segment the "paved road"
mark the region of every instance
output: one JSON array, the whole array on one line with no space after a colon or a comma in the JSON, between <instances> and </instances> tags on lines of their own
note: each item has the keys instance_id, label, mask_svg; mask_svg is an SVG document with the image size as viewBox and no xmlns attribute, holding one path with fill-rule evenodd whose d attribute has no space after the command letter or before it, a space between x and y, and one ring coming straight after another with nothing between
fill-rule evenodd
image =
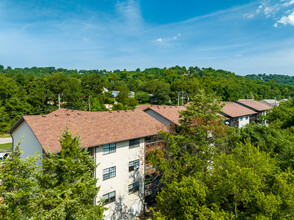
<instances>
[{"instance_id":1,"label":"paved road","mask_svg":"<svg viewBox=\"0 0 294 220\"><path fill-rule=\"evenodd\" d=\"M12 138L0 138L0 144L11 143L12 142Z\"/></svg>"}]
</instances>

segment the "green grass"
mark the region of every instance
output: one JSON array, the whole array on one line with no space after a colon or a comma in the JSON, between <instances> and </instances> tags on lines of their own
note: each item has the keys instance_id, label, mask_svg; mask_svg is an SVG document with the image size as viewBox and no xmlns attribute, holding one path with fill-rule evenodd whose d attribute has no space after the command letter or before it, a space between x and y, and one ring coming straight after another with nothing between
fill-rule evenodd
<instances>
[{"instance_id":1,"label":"green grass","mask_svg":"<svg viewBox=\"0 0 294 220\"><path fill-rule=\"evenodd\" d=\"M11 137L10 134L0 134L0 138L6 138Z\"/></svg>"},{"instance_id":2,"label":"green grass","mask_svg":"<svg viewBox=\"0 0 294 220\"><path fill-rule=\"evenodd\" d=\"M3 149L12 148L12 143L8 143L4 144L0 144L0 150Z\"/></svg>"}]
</instances>

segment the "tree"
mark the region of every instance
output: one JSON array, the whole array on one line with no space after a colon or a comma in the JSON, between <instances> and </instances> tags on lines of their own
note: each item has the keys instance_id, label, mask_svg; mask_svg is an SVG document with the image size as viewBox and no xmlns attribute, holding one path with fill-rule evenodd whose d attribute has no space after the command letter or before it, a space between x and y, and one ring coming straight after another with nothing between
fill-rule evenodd
<instances>
[{"instance_id":1,"label":"tree","mask_svg":"<svg viewBox=\"0 0 294 220\"><path fill-rule=\"evenodd\" d=\"M106 80L99 75L97 74L93 74L89 75L83 75L81 82L82 91L84 95L89 96L95 97L100 94L102 94L104 86L105 87L107 87L107 83Z\"/></svg>"},{"instance_id":2,"label":"tree","mask_svg":"<svg viewBox=\"0 0 294 220\"><path fill-rule=\"evenodd\" d=\"M36 164L39 158L38 155L22 159L20 159L21 151L18 143L15 149L0 165L0 201L0 219L24 219L32 217L36 213L37 209L36 199L38 186L37 177L39 173L39 169Z\"/></svg>"},{"instance_id":3,"label":"tree","mask_svg":"<svg viewBox=\"0 0 294 220\"><path fill-rule=\"evenodd\" d=\"M276 165L282 170L286 170L289 168L294 169L294 138L292 133L286 130L272 127L260 124L252 123L241 129L236 130L235 132L230 134L229 141L229 146L235 146L239 143L244 143L249 140L254 146L258 146L260 150L269 153L272 157L276 159Z\"/></svg>"},{"instance_id":4,"label":"tree","mask_svg":"<svg viewBox=\"0 0 294 220\"><path fill-rule=\"evenodd\" d=\"M293 202L294 202L293 173L288 170L285 172L277 172L275 168L275 161L266 153L248 143L236 146L230 154L222 153L219 155L215 155L212 168L206 171L200 171L184 177L180 181L174 180L163 189L156 198L158 212L154 214L159 218L174 219L282 219L294 217Z\"/></svg>"},{"instance_id":5,"label":"tree","mask_svg":"<svg viewBox=\"0 0 294 220\"><path fill-rule=\"evenodd\" d=\"M81 149L78 136L73 138L67 128L60 139L61 148L61 152L57 154L48 153L50 154L43 159L42 175L39 177L40 187L40 196L38 202L40 208L38 215L45 219L102 219L104 209L100 200L97 204L93 206L93 201L97 194L99 189L96 185L97 180L91 176L95 170L96 165L94 160L86 149Z\"/></svg>"},{"instance_id":6,"label":"tree","mask_svg":"<svg viewBox=\"0 0 294 220\"><path fill-rule=\"evenodd\" d=\"M162 219L275 219L292 218L294 214L293 206L294 198L294 176L292 171L287 169L281 172L276 165L275 158L270 157L269 153L263 152L246 140L241 144L228 140L233 130L223 125L221 117L217 114L220 108L219 102L211 95L206 95L201 90L187 107L186 111L180 112L181 118L181 126L177 135L162 133L165 143L149 154L148 159L161 174L161 189L156 199L156 207L155 218Z\"/></svg>"},{"instance_id":7,"label":"tree","mask_svg":"<svg viewBox=\"0 0 294 220\"><path fill-rule=\"evenodd\" d=\"M164 146L151 152L148 156L149 160L156 166L163 176L164 184L167 184L174 180L180 181L185 176L187 177L192 174L201 171L205 171L210 164L213 157L214 152L221 149L221 140L230 132L230 128L224 125L221 118L218 114L220 107L219 103L213 95L207 94L207 95L201 90L192 100L190 104L186 107L186 111L180 111L180 121L181 125L177 135L166 133L160 133L164 141Z\"/></svg>"}]
</instances>

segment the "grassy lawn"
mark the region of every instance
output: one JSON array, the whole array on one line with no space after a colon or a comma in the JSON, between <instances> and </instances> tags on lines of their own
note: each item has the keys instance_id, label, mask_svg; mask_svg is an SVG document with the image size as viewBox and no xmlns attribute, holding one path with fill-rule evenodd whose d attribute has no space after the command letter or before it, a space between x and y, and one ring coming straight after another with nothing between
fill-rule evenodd
<instances>
[{"instance_id":1,"label":"grassy lawn","mask_svg":"<svg viewBox=\"0 0 294 220\"><path fill-rule=\"evenodd\" d=\"M6 138L11 137L10 134L0 134L0 138Z\"/></svg>"},{"instance_id":2,"label":"grassy lawn","mask_svg":"<svg viewBox=\"0 0 294 220\"><path fill-rule=\"evenodd\" d=\"M12 148L12 143L7 143L5 144L1 144L0 146L0 150L8 148Z\"/></svg>"}]
</instances>

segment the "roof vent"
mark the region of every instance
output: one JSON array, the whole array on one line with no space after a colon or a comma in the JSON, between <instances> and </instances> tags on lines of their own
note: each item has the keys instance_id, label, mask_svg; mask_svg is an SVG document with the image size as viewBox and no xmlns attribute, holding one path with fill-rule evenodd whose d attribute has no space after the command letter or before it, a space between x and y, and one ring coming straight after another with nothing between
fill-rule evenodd
<instances>
[{"instance_id":1,"label":"roof vent","mask_svg":"<svg viewBox=\"0 0 294 220\"><path fill-rule=\"evenodd\" d=\"M58 117L58 114L55 114L56 117Z\"/></svg>"},{"instance_id":2,"label":"roof vent","mask_svg":"<svg viewBox=\"0 0 294 220\"><path fill-rule=\"evenodd\" d=\"M77 113L77 115L81 115L81 113Z\"/></svg>"},{"instance_id":3,"label":"roof vent","mask_svg":"<svg viewBox=\"0 0 294 220\"><path fill-rule=\"evenodd\" d=\"M121 111L117 110L118 113Z\"/></svg>"},{"instance_id":4,"label":"roof vent","mask_svg":"<svg viewBox=\"0 0 294 220\"><path fill-rule=\"evenodd\" d=\"M112 111L109 111L109 113L112 113Z\"/></svg>"},{"instance_id":5,"label":"roof vent","mask_svg":"<svg viewBox=\"0 0 294 220\"><path fill-rule=\"evenodd\" d=\"M127 112L127 110L124 111Z\"/></svg>"},{"instance_id":6,"label":"roof vent","mask_svg":"<svg viewBox=\"0 0 294 220\"><path fill-rule=\"evenodd\" d=\"M65 115L70 116L70 114L68 113Z\"/></svg>"},{"instance_id":7,"label":"roof vent","mask_svg":"<svg viewBox=\"0 0 294 220\"><path fill-rule=\"evenodd\" d=\"M46 115L42 115L42 117L46 117Z\"/></svg>"}]
</instances>

